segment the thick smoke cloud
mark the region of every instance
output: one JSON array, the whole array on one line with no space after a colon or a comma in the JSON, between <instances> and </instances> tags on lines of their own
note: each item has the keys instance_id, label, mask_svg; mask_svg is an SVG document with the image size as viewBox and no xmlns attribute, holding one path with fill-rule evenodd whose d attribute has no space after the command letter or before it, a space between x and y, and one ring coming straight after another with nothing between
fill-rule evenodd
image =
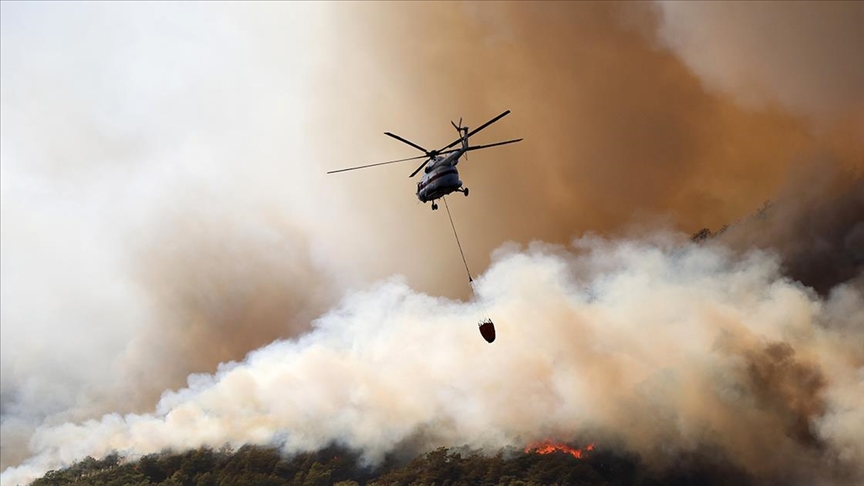
<instances>
[{"instance_id":1,"label":"thick smoke cloud","mask_svg":"<svg viewBox=\"0 0 864 486\"><path fill-rule=\"evenodd\" d=\"M653 242L614 241L585 237L566 249L537 243L527 248L507 247L500 249L490 270L478 281L479 302L463 303L416 293L397 278L348 296L340 305L314 322L315 331L296 340L280 341L253 352L245 361L222 364L216 374L190 375L187 387L164 394L153 414L108 414L99 420L39 428L31 441L33 458L3 475L5 485L88 454L103 455L115 450L137 455L169 448L248 443L278 443L287 451L316 449L334 441L360 449L373 462L406 443L425 448L461 443L492 450L544 438L587 441L637 452L659 468L670 465L682 454L709 447L758 479L796 483L861 481L864 473L864 409L861 405L863 350L853 343L864 339L864 298L842 287L826 300L780 274L778 259L761 252L740 258L725 249L680 242L687 237L657 236ZM501 338L491 347L480 339L473 323L485 310L496 319Z\"/></svg>"},{"instance_id":2,"label":"thick smoke cloud","mask_svg":"<svg viewBox=\"0 0 864 486\"><path fill-rule=\"evenodd\" d=\"M784 273L824 294L830 292L836 285L855 279L860 290L864 292L864 193L864 174L845 171L830 159L822 159L793 175L788 185L780 195L749 217L734 223L719 235L718 239L728 245L742 249L759 248L775 250L782 258Z\"/></svg>"},{"instance_id":3,"label":"thick smoke cloud","mask_svg":"<svg viewBox=\"0 0 864 486\"><path fill-rule=\"evenodd\" d=\"M246 436L213 422L209 438L169 431L187 410L204 400L227 418L235 405L245 415L259 403L215 405L221 393L261 371L273 349L286 350L297 362L273 364L325 401L340 377L313 385L318 363L351 363L366 368L356 395L366 408L345 408L369 430L306 430L310 437L286 438L288 447L310 447L334 438L367 446L371 458L413 435L423 446L457 439L491 447L550 432L599 438L652 456L658 464L689 446L713 443L753 474L777 475L779 467L741 425L727 420L744 399L760 406L744 412L751 425L765 418L765 437L776 437L801 464L826 465L836 454L838 475L862 455L854 420L860 420L860 382L848 377L858 357L861 287L853 280L860 272L861 107L854 88L825 93L825 86L855 87L862 60L849 57L846 44L819 43L818 58L824 78L803 88L774 85L810 73L812 63L772 65L757 94L711 80L717 67L696 64L676 40L682 29L666 5L581 3L178 5L3 3L0 63L2 322L0 469L31 461L5 478L77 459L62 434L102 433L83 442L94 454L113 446L141 451L225 440L270 440L270 433L287 434L298 409L263 410L261 435ZM676 407L694 403L660 401L654 409L668 412L656 431L632 425L641 412L621 409L600 378L590 378L611 408L573 409L584 395L564 395L578 420L566 427L564 417L528 432L540 415L501 407L524 399L520 388L487 389L501 370L540 383L528 394L557 411L559 380L579 382L574 371L562 376L531 346L484 347L469 324L482 313L472 305L427 296L467 299L469 291L445 216L415 202L407 165L327 177L324 170L414 154L379 132L391 130L424 145L444 145L456 135L445 121L462 117L473 127L509 107L514 113L477 137L477 143L525 136L523 143L473 154L459 168L472 197L450 200L470 265L481 274L503 241L565 243L586 232L640 239L660 227L715 228L745 217L767 199L777 201L766 221L739 223L708 244L776 252L779 260L757 258L768 287L787 290L816 309L800 320L835 341L803 345L787 336L732 333L709 352L738 364L708 362L731 380L731 405L672 433ZM486 276L484 288L501 331L539 343L564 325L562 343L576 342L570 315L548 311L544 297L505 279L534 275L514 262L570 268L592 288L605 280L590 264L624 271L596 253L619 246L602 243L587 260L553 247L504 258ZM625 337L618 355L599 368L571 356L571 369L630 385L646 376L628 365L628 353L642 350ZM843 20L830 13L806 28L807 37L854 39L855 8ZM458 436L453 425L487 413L506 431L495 437ZM467 348L474 353L469 381L455 388L440 385ZM720 325L712 313L694 330L676 326L657 347L674 348L704 326L708 335ZM408 417L377 440L377 421L392 401ZM398 391L407 370L426 380L408 388L429 403L402 404ZM728 49L758 53L762 36L740 31ZM516 331L502 319L534 323L537 310L544 338ZM675 253L633 242L640 258L655 255L667 266ZM585 289L536 285L565 302ZM791 40L769 49L784 60L800 50L800 42ZM381 332L414 351L421 340L424 353L411 354L381 343ZM376 363L392 362L386 351L403 360L378 381ZM590 331L570 353L594 356ZM702 349L675 359L700 370ZM732 256L715 269L720 283L737 264ZM405 280L362 292L370 283L396 274ZM699 14L700 32L722 37L723 28L703 25L711 19ZM494 394L475 396L471 411L455 403L479 389ZM732 451L736 446L766 461L764 469ZM309 324L351 290L340 310ZM780 277L782 273L817 289L822 298ZM798 173L816 167L804 180L829 183L798 184ZM721 249L706 248L698 255L725 258ZM652 440L678 440L663 453ZM376 298L402 309L392 316ZM433 347L432 363L416 362ZM718 384L699 374L705 389Z\"/></svg>"},{"instance_id":4,"label":"thick smoke cloud","mask_svg":"<svg viewBox=\"0 0 864 486\"><path fill-rule=\"evenodd\" d=\"M329 215L347 212L338 194L330 196L328 207L310 208L305 202L319 177L317 168L297 162L310 154L301 129L304 115L302 96L313 47L291 59L298 72L257 62L255 58L278 40L292 46L312 34L320 11L309 5L273 11L302 15L305 24L287 33L258 12L242 8L204 9L192 5L153 10L137 6L4 4L2 36L2 219L2 423L0 464L4 468L24 460L32 431L39 425L84 420L106 413L148 411L165 389L182 386L188 373L213 371L220 362L241 358L251 349L308 331L310 320L335 302L338 288L358 278L347 266L317 249L327 232L310 228L335 226ZM259 35L239 40L231 27ZM362 228L340 220L340 226L364 235Z\"/></svg>"},{"instance_id":5,"label":"thick smoke cloud","mask_svg":"<svg viewBox=\"0 0 864 486\"><path fill-rule=\"evenodd\" d=\"M814 130L811 118L770 104L754 110L721 90L707 88L704 74L692 68L678 52L667 49L660 37L663 10L639 3L480 3L455 6L422 2L403 5L355 4L336 12L337 25L355 42L335 48L344 62L329 71L335 81L343 72L374 81L336 90L339 80L320 85L334 94L332 114L315 127L365 139L355 131L372 110L388 120L384 127L419 143L442 146L455 136L451 127L436 120L464 119L473 127L509 107L514 113L476 137L478 143L525 136L521 144L474 154L459 167L472 196L452 201L470 260L484 267L492 249L505 240L526 243L534 238L561 244L586 230L613 234L634 223L651 228L657 219L690 232L703 227L716 228L740 218L779 195L790 175L828 151L845 170L860 169L863 154L860 126L838 115L831 130ZM389 167L374 172L344 174L339 177L377 196L358 200L358 208L403 223L398 233L380 243L415 288L452 296L452 285L439 285L440 276L402 256L402 248L431 248L430 242L446 245L446 225L405 203L411 196L393 197L389 188L402 187L411 167ZM844 68L857 73L860 55L834 70L815 70L829 82L852 84ZM383 136L376 146L394 147L387 157L413 153L411 149ZM819 23L812 28L826 35L851 28L845 20L842 24ZM850 99L846 105L854 116L864 115L864 107ZM345 113L344 106L356 106L356 112ZM802 73L811 73L809 65L800 65ZM788 46L792 57L798 44Z\"/></svg>"}]
</instances>

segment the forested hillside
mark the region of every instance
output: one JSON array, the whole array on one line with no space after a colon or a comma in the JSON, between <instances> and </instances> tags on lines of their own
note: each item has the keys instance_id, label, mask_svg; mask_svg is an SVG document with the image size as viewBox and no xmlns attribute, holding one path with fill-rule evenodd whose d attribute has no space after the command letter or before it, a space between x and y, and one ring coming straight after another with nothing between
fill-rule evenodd
<instances>
[{"instance_id":1,"label":"forested hillside","mask_svg":"<svg viewBox=\"0 0 864 486\"><path fill-rule=\"evenodd\" d=\"M338 447L287 457L274 448L245 446L235 451L203 448L182 453L164 453L145 456L136 461L127 461L115 454L99 461L89 458L66 469L50 472L35 482L34 486L61 485L172 485L208 486L237 485L287 485L308 486L331 485L574 485L747 484L750 479L728 467L704 466L694 457L665 472L651 471L642 464L638 457L614 454L608 451L596 450L580 458L561 452L543 454L513 450L499 451L495 456L488 456L466 449L438 449L406 462L390 458L374 469L361 466L357 454Z\"/></svg>"}]
</instances>

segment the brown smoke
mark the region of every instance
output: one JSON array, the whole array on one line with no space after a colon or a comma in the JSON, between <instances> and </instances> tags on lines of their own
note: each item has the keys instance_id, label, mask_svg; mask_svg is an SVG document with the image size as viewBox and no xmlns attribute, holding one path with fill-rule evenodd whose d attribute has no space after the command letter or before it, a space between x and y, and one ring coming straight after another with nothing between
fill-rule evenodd
<instances>
[{"instance_id":1,"label":"brown smoke","mask_svg":"<svg viewBox=\"0 0 864 486\"><path fill-rule=\"evenodd\" d=\"M662 21L659 36L666 45L677 53L704 81L707 88L729 94L746 106L759 108L775 104L814 119L820 124L830 126L847 117L857 117L857 129L864 128L864 64L861 60L861 47L864 43L864 6L860 2L827 1L823 2L761 2L757 3L663 2L657 4ZM864 134L858 133L859 142Z\"/></svg>"},{"instance_id":2,"label":"brown smoke","mask_svg":"<svg viewBox=\"0 0 864 486\"><path fill-rule=\"evenodd\" d=\"M88 98L64 100L90 72L24 68L54 57L34 55L4 37L4 172L12 155L47 172L75 172L77 177L52 176L82 192L98 196L60 215L66 223L36 234L38 242L67 242L88 211L103 225L121 227L115 233L92 231L96 243L121 241L122 262L103 263L113 272L78 272L69 280L98 294L132 282L144 325L105 343L81 332L74 356L57 336L45 346L46 327L35 327L28 345L52 379L70 361L86 369L119 369L114 382L87 387L88 374L62 391L31 385L27 367L4 366L3 417L40 403L50 424L88 419L108 411L148 411L162 390L180 387L188 373L207 372L277 339L297 336L346 289L395 274L405 275L411 290L464 299L470 294L446 216L414 200L413 163L324 177L324 170L413 155L412 149L380 134L388 129L432 149L456 137L448 122L461 117L472 127L509 108L514 112L476 137L475 144L524 136L520 144L473 153L458 168L472 196L449 198L470 266L480 275L504 241L565 243L585 233L644 235L668 225L689 233L703 227L717 228L748 216L768 198L776 203L763 221L733 224L718 242L740 249L762 248L780 254L783 272L825 294L843 332L860 332L843 309L860 312L859 286L834 287L860 274L862 130L861 57L821 55L837 43L815 43L805 59L827 63L813 82L755 105L741 102L741 84L729 89L662 42L663 14L645 3L414 3L340 4L331 8L318 46L286 43L281 21L303 15L262 6L226 7L194 28L179 22L180 56L148 85L148 53L135 50L153 37L142 27L140 43L116 44L123 79L129 78L127 56L141 61L144 88L119 84L94 45L83 45L96 59L61 53L75 67L99 65L109 73L95 86L120 86L118 100L139 98L159 111L155 120L139 120L133 103L129 138L115 137L98 122L107 112L113 129L116 99L103 106ZM711 407L716 382L710 373L689 377L703 391L653 408L666 413L681 407L701 425L727 432L716 440L748 469L756 469L773 442L782 442L796 458L807 457L823 441L857 460L864 449L847 426L859 417L849 366L861 362L860 352L840 337L817 351L844 349L850 361L838 364L773 336L767 344L755 338L723 350L733 363L720 363L736 385L723 392L743 394L759 407L737 422L740 402ZM563 336L582 354L571 358L611 408L596 407L590 417L609 427L646 417L614 393L643 375L625 359L595 351L589 324ZM74 335L69 319L94 322L92 335L117 329L125 313L105 313L101 299L95 312L71 305L53 325ZM515 349L500 364L526 384L551 376L554 365ZM795 61L800 42L771 45L770 53L788 60L762 80L769 95L777 79L812 72L812 64ZM180 167L167 196L148 186L139 192L143 210L117 196L154 167L154 187ZM628 446L647 452L676 425L671 417L657 428L628 428ZM807 36L855 37L857 8L841 22L815 22ZM501 421L517 430L533 422L495 407L524 396L519 387L477 406L499 410ZM23 260L5 243L27 232L4 221L3 267L57 253L49 248ZM4 432L2 465L21 462L7 451L23 451L34 430L29 421L15 442ZM183 65L202 72L180 90L157 96ZM504 308L531 323L537 293L519 294L521 304ZM4 297L4 342L10 325L30 330L33 314L13 315ZM295 69L312 85L301 104L289 103ZM753 52L747 44L768 42L760 35L741 35L731 56ZM181 10L144 26L163 26L163 19L201 19L202 10ZM96 127L65 138L55 124L43 129L38 120L53 120L62 127ZM88 36L67 36L114 47L111 35L88 30ZM829 110L818 109L818 130L809 115L835 84ZM552 309L548 323L572 323L573 314ZM225 21L244 42L212 34ZM85 270L97 260L68 241ZM297 58L319 47L324 54L299 69ZM655 344L671 353L685 330ZM55 277L63 266L50 260L36 267ZM850 415L823 413L828 402L845 405ZM219 180L205 198L193 182ZM635 288L650 287L656 274L649 271ZM3 289L17 288L19 281L4 273ZM764 436L746 430L765 418ZM461 341L444 340L433 344L445 350ZM373 331L381 313L362 321ZM599 369L583 358L593 354L603 362ZM96 169L79 169L89 159L99 160ZM699 442L699 438L671 435L672 440ZM405 385L408 395L429 385ZM552 388L543 388L526 388L541 397ZM421 322L414 312L406 312L410 324ZM574 258L548 250L572 265ZM385 399L371 410L389 410ZM724 319L708 312L705 323ZM48 302L76 302L50 295ZM84 366L104 354L106 362ZM782 10L769 16L782 24ZM690 361L678 363L686 376ZM436 315L435 304L423 316Z\"/></svg>"},{"instance_id":3,"label":"brown smoke","mask_svg":"<svg viewBox=\"0 0 864 486\"><path fill-rule=\"evenodd\" d=\"M153 403L165 389L183 386L189 374L215 370L219 363L242 359L246 353L276 340L295 337L309 330L311 321L334 301L334 280L325 267L313 263L306 235L275 217L245 220L210 214L173 214L167 209L162 215L161 230L141 245L138 256L141 266L135 270L153 300L155 310L154 325L129 348L125 363L136 387L129 392L145 395L138 403Z\"/></svg>"},{"instance_id":4,"label":"brown smoke","mask_svg":"<svg viewBox=\"0 0 864 486\"><path fill-rule=\"evenodd\" d=\"M760 248L776 252L782 257L785 271L789 276L825 294L838 284L857 278L859 288L864 284L859 278L864 277L864 172L845 170L829 159L803 167L794 175L778 197L750 216L734 223L719 235L719 241L740 249Z\"/></svg>"},{"instance_id":5,"label":"brown smoke","mask_svg":"<svg viewBox=\"0 0 864 486\"><path fill-rule=\"evenodd\" d=\"M507 108L514 113L477 136L475 143L525 137L518 145L478 152L460 165L463 182L472 189L470 199L450 198L470 262L478 269L486 266L489 252L505 240L564 242L584 232L616 233L631 223L657 217L688 232L733 222L778 195L789 173L808 163L814 150L832 150L843 168L861 165L862 149L856 123L841 120L831 131L813 132L809 121L773 103L753 110L722 91L706 89L703 79L655 37L661 18L645 5L576 2L444 4L417 2L403 5L355 4L339 10L346 40L338 60L324 70L332 81L322 84L338 108L318 126L344 134L351 123L351 147L369 147L348 157L334 155L331 168L413 153L412 149L379 134L389 129L425 146L442 145L455 137L446 120L462 117L473 127ZM358 208L376 215L390 227L380 223L382 252L417 288L453 296L459 264L446 223L415 208L412 183L405 179L414 166L407 164L373 169L375 175L352 173L336 175L372 197L358 196ZM446 279L430 269L430 258L445 264L442 270L454 269ZM346 75L359 84L340 91ZM420 266L405 247L424 255ZM844 70L832 70L825 75L843 77ZM359 113L345 113L345 106L353 106ZM826 33L834 26L820 25Z\"/></svg>"}]
</instances>

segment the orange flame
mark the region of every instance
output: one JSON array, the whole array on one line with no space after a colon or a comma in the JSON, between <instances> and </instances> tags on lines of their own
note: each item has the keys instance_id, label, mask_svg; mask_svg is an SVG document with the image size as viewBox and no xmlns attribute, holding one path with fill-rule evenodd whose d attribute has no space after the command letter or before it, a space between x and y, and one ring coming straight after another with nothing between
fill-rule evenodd
<instances>
[{"instance_id":1,"label":"orange flame","mask_svg":"<svg viewBox=\"0 0 864 486\"><path fill-rule=\"evenodd\" d=\"M546 440L534 443L525 448L525 453L549 454L557 451L572 455L573 457L581 459L586 452L594 450L594 444L590 444L580 449L570 447L562 443L557 443Z\"/></svg>"}]
</instances>

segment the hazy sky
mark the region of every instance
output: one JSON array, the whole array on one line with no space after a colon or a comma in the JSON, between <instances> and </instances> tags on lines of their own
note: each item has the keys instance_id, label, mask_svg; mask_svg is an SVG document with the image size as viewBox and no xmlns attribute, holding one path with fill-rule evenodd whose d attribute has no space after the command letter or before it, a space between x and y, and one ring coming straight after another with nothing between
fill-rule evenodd
<instances>
[{"instance_id":1,"label":"hazy sky","mask_svg":"<svg viewBox=\"0 0 864 486\"><path fill-rule=\"evenodd\" d=\"M499 249L498 284L487 277L488 298L517 313L543 303L530 287L509 288L535 268L517 255L532 241L561 246L589 234L611 238L610 249L637 240L643 254L661 251L657 266L644 265L644 285L673 258L643 240L739 222L720 244L739 251L755 246L769 251L757 265L768 288L793 276L791 293L765 302L807 301L800 323L813 331L841 306L856 310L838 318L855 340L861 337L859 282L831 295L833 286L861 275L864 201L864 2L664 3L393 3L95 3L3 2L0 6L0 343L1 468L31 460L33 471L76 459L81 450L51 456L67 442L55 428L114 413L165 414L175 405L162 394L185 386L190 373L214 373L218 366L280 339L296 337L313 329L313 320L338 305L362 324L338 319L327 336L273 344L298 347L297 360L312 359L304 342L344 357L343 339L358 339L372 354L399 349L397 339L429 338L433 326L446 325L435 360L460 362L479 350L453 343L456 318L475 336L473 306L439 298L469 300L470 292L446 215L416 201L412 163L328 176L326 170L417 155L381 133L390 130L427 147L443 146L456 137L450 119L476 126L508 108L512 114L478 135L475 144L524 137L520 144L473 153L458 168L472 196L448 199L470 266L482 276ZM854 420L864 413L853 376L864 364L861 352L835 350L835 336L798 348L832 385L830 401L843 402ZM434 410L402 415L405 429L388 440L356 439L357 446L383 451L406 435L452 416ZM603 255L588 260L547 249L542 253L591 282L602 282L602 274L579 265L606 265ZM732 285L736 260L725 247L693 258L716 262L717 280ZM563 400L603 431L632 415L597 417L572 389ZM423 302L394 321L379 306L402 293ZM819 437L856 458L864 457L864 445L835 431ZM519 440L445 434L430 441L498 445ZM446 375L410 383L392 375L392 390L437 389ZM512 433L534 430L538 415L488 424ZM377 322L389 322L394 334L366 341L351 335ZM779 202L771 222L756 226L748 219L768 198ZM751 359L785 334L780 330L768 340L728 351ZM621 374L629 385L646 378L614 360L598 374ZM548 331L568 342L567 319L552 309ZM694 327L712 335L724 326L696 311ZM531 362L555 343L542 341L513 363ZM547 280L534 286L572 300L578 289L549 287ZM640 451L656 430L623 441ZM362 432L316 431L322 441ZM728 304L734 316L749 305L736 295ZM697 302L711 302L726 291L709 288ZM511 390L518 397L537 376L527 376ZM386 406L372 400L368 427ZM833 352L850 357L843 365L821 359ZM827 420L817 408L788 412ZM720 442L731 448L745 440L732 433ZM223 431L215 440L254 440ZM267 423L290 429L296 422L276 418ZM627 327L633 318L627 312L611 320ZM476 406L489 406L496 398L483 393ZM686 368L690 354L683 352L674 361ZM405 336L400 325L425 329ZM443 308L446 317L423 320ZM375 369L376 358L357 362ZM622 403L607 393L603 403Z\"/></svg>"}]
</instances>

